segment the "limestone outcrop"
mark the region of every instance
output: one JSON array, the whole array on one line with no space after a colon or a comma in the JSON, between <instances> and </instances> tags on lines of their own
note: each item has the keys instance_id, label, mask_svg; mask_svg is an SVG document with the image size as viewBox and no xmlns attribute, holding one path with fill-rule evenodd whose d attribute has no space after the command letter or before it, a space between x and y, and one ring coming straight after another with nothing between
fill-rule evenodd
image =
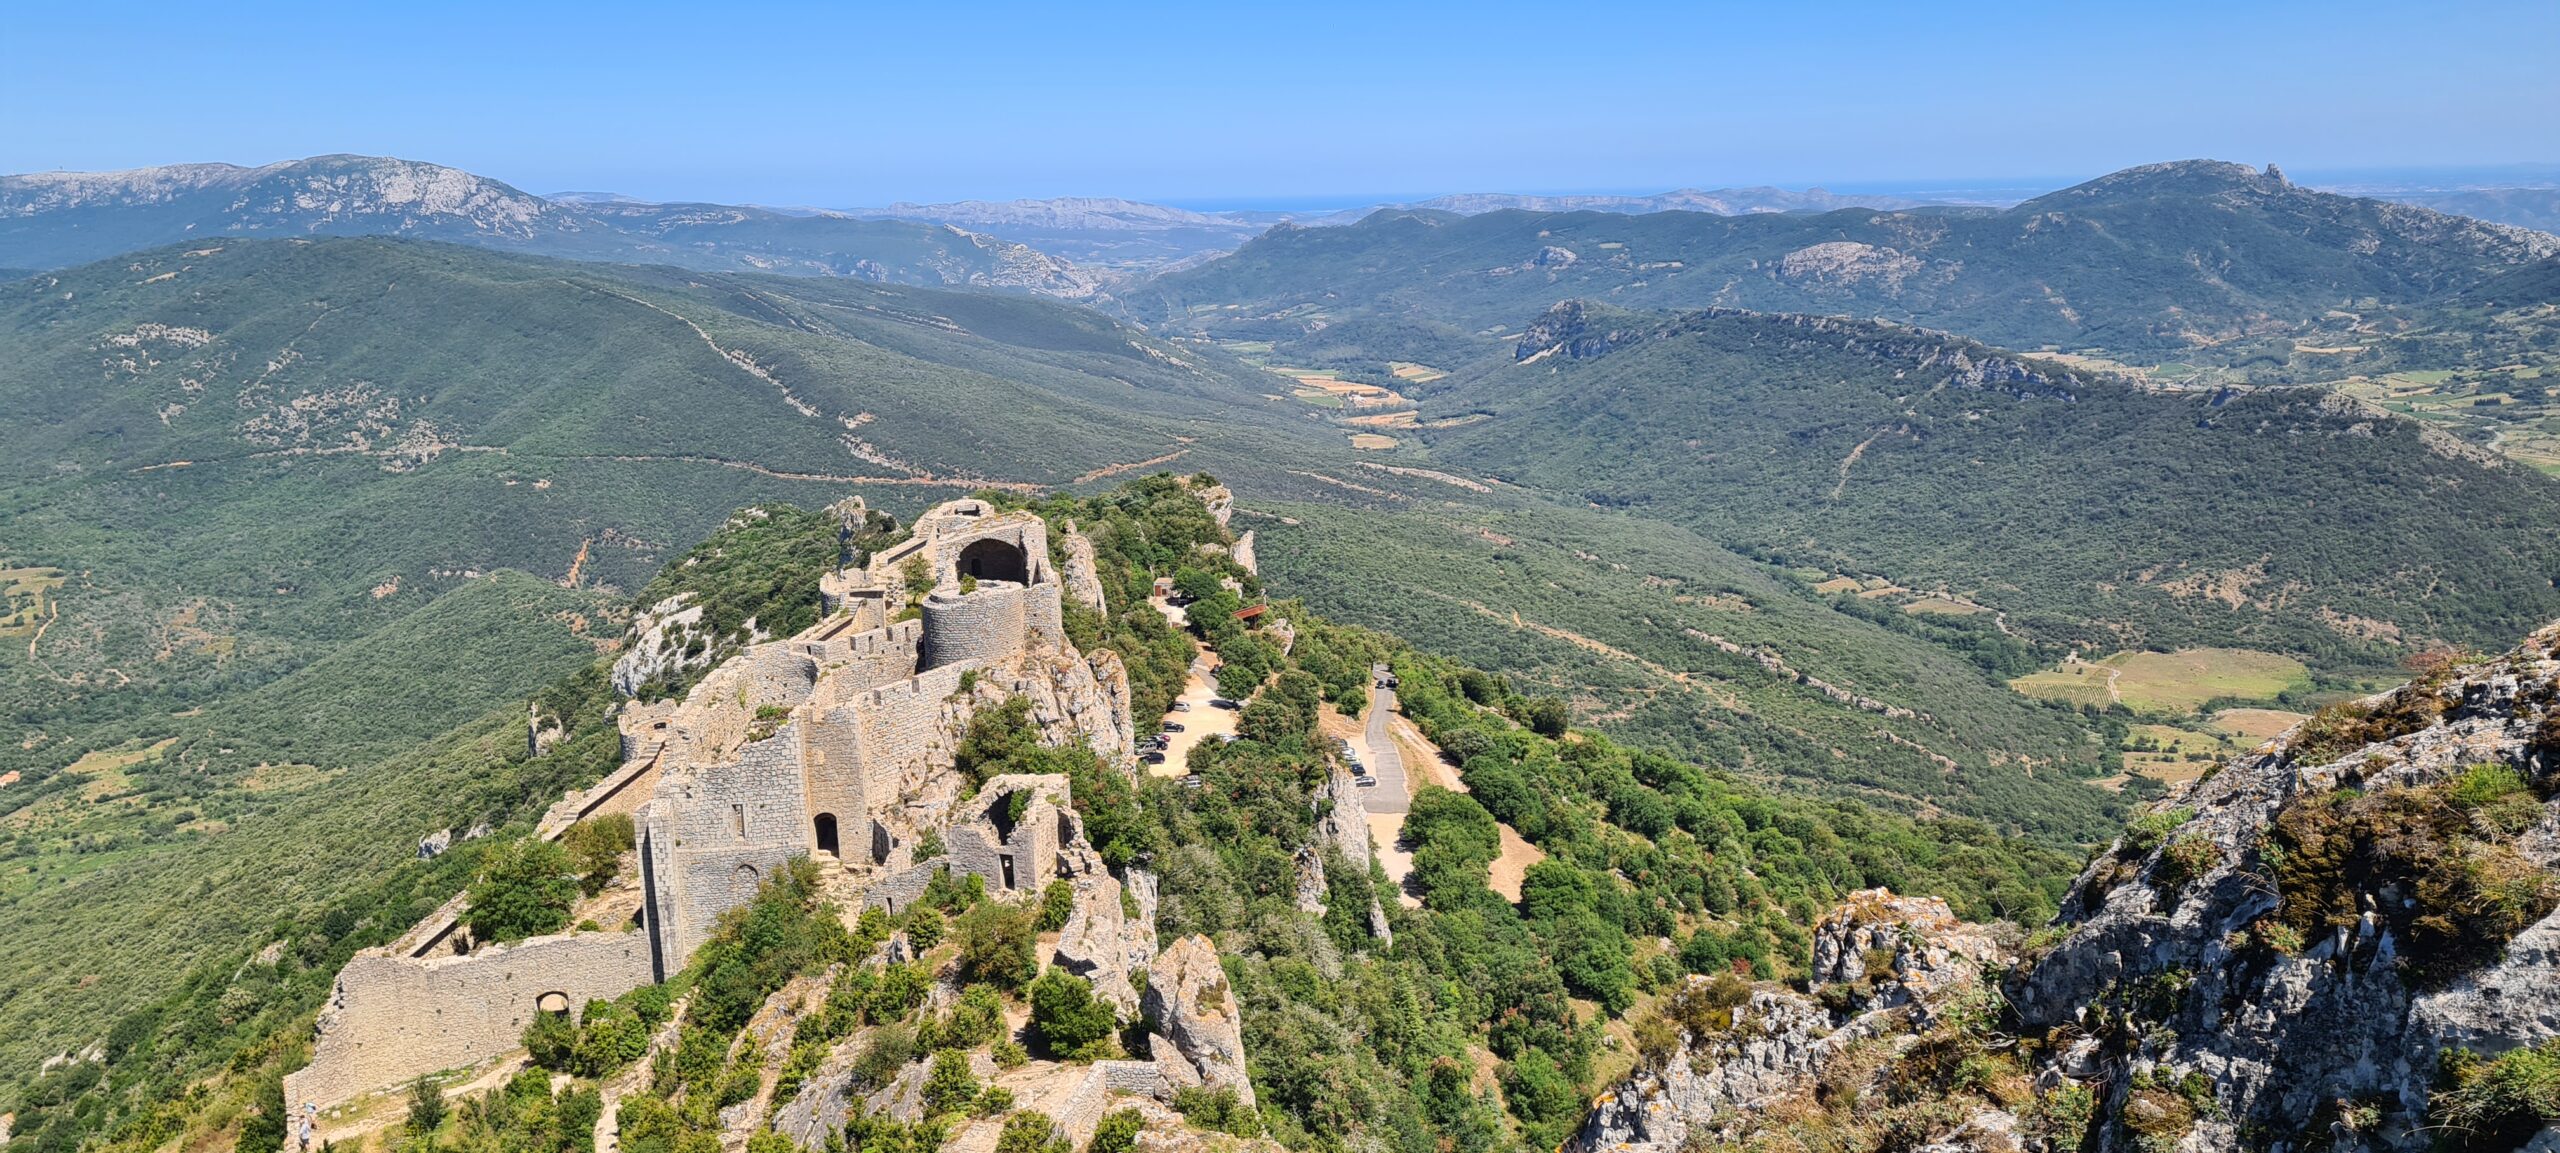
<instances>
[{"instance_id":1,"label":"limestone outcrop","mask_svg":"<svg viewBox=\"0 0 2560 1153\"><path fill-rule=\"evenodd\" d=\"M1857 893L1816 927L1809 996L1761 988L1726 1010L1679 1002L1713 987L1697 979L1666 1003L1692 1029L1601 1100L1572 1146L1593 1153L1742 1144L1770 1117L1851 1089L1882 1105L1828 1125L1874 1124L1923 1150L2124 1150L2232 1153L2245 1149L2408 1151L2451 1146L2505 1151L2560 1137L2513 1093L2539 1056L2494 1074L2501 1061L2560 1043L2560 832L2560 626L2497 658L2439 670L2397 690L2328 708L2286 735L2230 760L2133 825L2075 881L2062 906L2058 940L2042 952L2010 949L2000 934L1957 922L1941 902ZM1894 1077L1892 1061L1971 1052L2002 1072L1968 1089L1950 1078ZM1843 1063L1844 1053L1881 1046L1885 1065Z\"/></svg>"},{"instance_id":2,"label":"limestone outcrop","mask_svg":"<svg viewBox=\"0 0 2560 1153\"><path fill-rule=\"evenodd\" d=\"M1742 1141L1758 1116L1789 1102L1810 1097L1847 1054L1877 1043L1894 1052L1911 1046L1937 1013L1984 988L1984 974L2009 960L1992 933L1958 920L1938 898L1907 898L1879 889L1852 894L1815 929L1813 989L1837 986L1851 998L1818 998L1780 989L1747 990L1735 978L1692 977L1665 997L1666 1018L1680 1022L1679 1039L1599 1100L1568 1148L1586 1153L1658 1153Z\"/></svg>"},{"instance_id":3,"label":"limestone outcrop","mask_svg":"<svg viewBox=\"0 0 2560 1153\"><path fill-rule=\"evenodd\" d=\"M1175 1085L1197 1084L1211 1089L1230 1089L1248 1109L1255 1104L1254 1092L1246 1074L1240 1012L1214 946L1206 936L1194 934L1167 946L1151 966L1142 1009L1156 1030L1151 1042L1156 1063Z\"/></svg>"},{"instance_id":4,"label":"limestone outcrop","mask_svg":"<svg viewBox=\"0 0 2560 1153\"><path fill-rule=\"evenodd\" d=\"M1062 574L1066 594L1069 599L1098 613L1106 611L1106 596L1099 576L1095 550L1091 540L1075 528L1071 521L1065 526L1062 540L1064 559Z\"/></svg>"}]
</instances>

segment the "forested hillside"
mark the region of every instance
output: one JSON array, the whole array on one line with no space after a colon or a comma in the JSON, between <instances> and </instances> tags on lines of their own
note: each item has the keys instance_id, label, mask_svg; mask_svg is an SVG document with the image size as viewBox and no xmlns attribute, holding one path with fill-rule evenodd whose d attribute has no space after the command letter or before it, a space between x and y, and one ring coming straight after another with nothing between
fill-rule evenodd
<instances>
[{"instance_id":1,"label":"forested hillside","mask_svg":"<svg viewBox=\"0 0 2560 1153\"><path fill-rule=\"evenodd\" d=\"M1520 363L1446 387L1425 404L1425 415L1486 414L1490 419L1424 435L1435 459L1689 527L1760 556L1821 571L1868 575L2001 611L2007 628L2034 639L2119 647L2240 644L2349 663L2436 644L2487 645L2560 613L2560 556L2540 526L2560 515L2560 488L2545 476L2321 391L2161 392L2000 353L1968 342L1871 323L1728 313L1646 315L1573 305L1557 309L1518 344Z\"/></svg>"},{"instance_id":2,"label":"forested hillside","mask_svg":"<svg viewBox=\"0 0 2560 1153\"><path fill-rule=\"evenodd\" d=\"M2403 205L2315 192L2237 165L2198 161L2133 168L1994 213L1847 211L1726 217L1697 214L1379 212L1351 228L1279 228L1220 261L1167 275L1122 298L1133 314L1164 328L1227 339L1275 341L1281 356L1357 368L1410 360L1449 369L1489 352L1555 301L1578 296L1634 308L1740 307L1768 311L1875 316L1940 328L2011 347L2091 350L2142 363L2199 355L2204 347L2303 331L2334 309L2401 306L2462 289L2560 250L2560 238Z\"/></svg>"},{"instance_id":3,"label":"forested hillside","mask_svg":"<svg viewBox=\"0 0 2560 1153\"><path fill-rule=\"evenodd\" d=\"M1286 652L1222 612L1201 611L1201 637L1268 681L1242 708L1239 740L1198 755L1198 787L1074 766L1077 809L1105 859L1160 875L1162 934L1210 933L1228 959L1261 1108L1186 1105L1194 1124L1320 1150L1360 1147L1357 1136L1407 1153L1551 1146L1627 1060L1614 1023L1690 972L1784 977L1805 971L1811 918L1846 891L1880 883L1944 896L1971 915L2036 920L2050 914L2078 854L1961 819L1924 819L1765 792L1721 758L1692 760L1565 729L1551 701L1484 672L1284 602L1266 602L1297 629ZM355 947L382 941L500 858L545 800L610 768L616 749L602 662L590 662L346 783L242 818L237 830L85 890L77 933L47 917L0 948L50 950L7 959L11 1089L1 1099L32 1149L151 1149L173 1139L263 1147L283 1132L274 1078L297 1064L330 975ZM623 1103L628 1148L694 1150L741 1078L781 1063L780 1054L730 1042L764 999L837 963L873 973L809 1009L782 1075L796 1082L834 1040L854 1035L893 1067L945 1048L965 1054L1004 1034L967 1014L1025 1000L1035 1036L1067 1058L1039 989L985 969L991 917L957 886L890 920L842 917L788 875L666 992L628 1005L653 1024L676 1012L684 1038ZM1405 684L1407 713L1462 765L1463 792L1425 787L1407 823L1414 900L1402 902L1382 870L1324 850L1324 912L1302 909L1285 881L1312 849L1331 766L1319 714L1360 708L1372 661L1391 663ZM1049 496L1032 507L1091 533L1115 611L1074 623L1087 641L1127 650L1144 694L1162 642L1188 650L1142 593L1159 574L1191 588L1238 576L1243 593L1215 592L1208 610L1264 599L1259 582L1198 547L1229 542L1181 482L1158 476L1090 497ZM632 1053L574 1031L564 1041L528 1034L536 1062L572 1079L561 1089L515 1082L422 1124L462 1148L512 1149L582 1134L597 1082L632 1062ZM832 519L779 507L736 520L695 554L735 561L712 583L727 589L791 586L801 557L834 544ZM971 772L1055 771L1071 750L1041 749L994 710L970 729ZM1541 852L1516 903L1487 886L1500 821ZM411 859L410 832L480 824L492 832L430 862ZM524 697L562 722L561 742L533 757L521 740ZM96 1053L35 1076L32 1056L104 1036ZM915 944L915 962L865 961L893 929ZM162 920L149 911L173 887L191 893L187 914ZM1086 1059L1135 1040L1114 1024L1087 1040ZM903 1141L915 1133L875 1116L861 1132ZM585 1026L600 1030L615 1010L588 1007Z\"/></svg>"}]
</instances>

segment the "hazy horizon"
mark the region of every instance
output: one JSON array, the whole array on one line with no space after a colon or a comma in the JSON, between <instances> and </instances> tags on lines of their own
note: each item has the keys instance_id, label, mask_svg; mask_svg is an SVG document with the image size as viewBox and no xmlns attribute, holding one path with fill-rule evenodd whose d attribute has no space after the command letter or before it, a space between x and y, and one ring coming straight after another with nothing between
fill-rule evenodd
<instances>
[{"instance_id":1,"label":"hazy horizon","mask_svg":"<svg viewBox=\"0 0 2560 1153\"><path fill-rule=\"evenodd\" d=\"M958 24L942 13L775 2L724 11L641 3L602 16L467 3L420 22L412 13L280 4L252 20L189 20L159 4L28 9L0 45L0 100L23 112L0 123L0 172L126 169L225 156L244 163L337 152L401 156L484 173L530 191L601 189L645 199L836 207L1097 194L1176 204L1363 201L1355 191L1635 190L1758 185L1853 190L2082 179L2138 163L2204 156L2317 172L2548 164L2560 159L2560 77L2545 69L2486 67L2486 45L2560 42L2560 5L2498 1L2429 11L2423 21L2383 4L2155 5L2123 13L1981 0L1937 9L1851 3L1811 20L1783 7L1619 3L1572 12L1509 4L1446 14L1317 2L1286 14L1122 4L1105 11L990 4Z\"/></svg>"}]
</instances>

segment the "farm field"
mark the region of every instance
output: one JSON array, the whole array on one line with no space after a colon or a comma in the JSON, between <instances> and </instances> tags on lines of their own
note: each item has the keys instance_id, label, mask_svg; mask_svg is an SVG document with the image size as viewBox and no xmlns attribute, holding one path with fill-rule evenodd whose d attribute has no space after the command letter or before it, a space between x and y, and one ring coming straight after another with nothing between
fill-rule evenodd
<instances>
[{"instance_id":1,"label":"farm field","mask_svg":"<svg viewBox=\"0 0 2560 1153\"><path fill-rule=\"evenodd\" d=\"M2071 658L2058 667L2013 679L2010 686L2025 694L2075 704L2121 704L2138 713L2167 716L2187 716L2214 699L2271 700L2288 689L2308 686L2308 671L2299 661L2275 654L2242 649L2196 648L2167 653L2122 651L2092 663Z\"/></svg>"},{"instance_id":2,"label":"farm field","mask_svg":"<svg viewBox=\"0 0 2560 1153\"><path fill-rule=\"evenodd\" d=\"M32 630L47 613L48 596L65 582L65 574L59 569L40 567L0 568L0 635Z\"/></svg>"}]
</instances>

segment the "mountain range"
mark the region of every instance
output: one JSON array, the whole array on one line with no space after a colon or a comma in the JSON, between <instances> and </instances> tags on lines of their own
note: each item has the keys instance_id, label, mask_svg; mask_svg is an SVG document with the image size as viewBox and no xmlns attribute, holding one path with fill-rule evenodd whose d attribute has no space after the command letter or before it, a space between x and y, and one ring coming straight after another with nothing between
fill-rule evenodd
<instances>
[{"instance_id":1,"label":"mountain range","mask_svg":"<svg viewBox=\"0 0 2560 1153\"><path fill-rule=\"evenodd\" d=\"M1680 212L1631 216L1590 212L1379 213L1347 228L1279 227L1222 261L1166 275L1122 296L1123 306L1146 322L1215 338L1272 341L1283 356L1353 367L1412 360L1443 367L1489 354L1555 301L1574 296L1640 308L1740 307L1771 311L1870 316L1961 332L2012 347L2101 352L2122 360L2248 355L2343 308L2403 305L2462 290L2560 251L2560 237L2399 204L2320 193L2239 165L2194 161L2133 168L1989 214L1862 211L1726 217Z\"/></svg>"},{"instance_id":2,"label":"mountain range","mask_svg":"<svg viewBox=\"0 0 2560 1153\"><path fill-rule=\"evenodd\" d=\"M1091 274L1033 248L954 228L907 221L871 221L706 204L645 204L626 200L552 201L458 169L391 158L326 156L249 168L223 164L188 164L110 173L49 173L0 177L0 267L61 268L160 245L230 236L398 236L589 260L665 264L702 270L748 270L849 277L891 283L1012 289L1068 298L1091 297L1099 285Z\"/></svg>"}]
</instances>

